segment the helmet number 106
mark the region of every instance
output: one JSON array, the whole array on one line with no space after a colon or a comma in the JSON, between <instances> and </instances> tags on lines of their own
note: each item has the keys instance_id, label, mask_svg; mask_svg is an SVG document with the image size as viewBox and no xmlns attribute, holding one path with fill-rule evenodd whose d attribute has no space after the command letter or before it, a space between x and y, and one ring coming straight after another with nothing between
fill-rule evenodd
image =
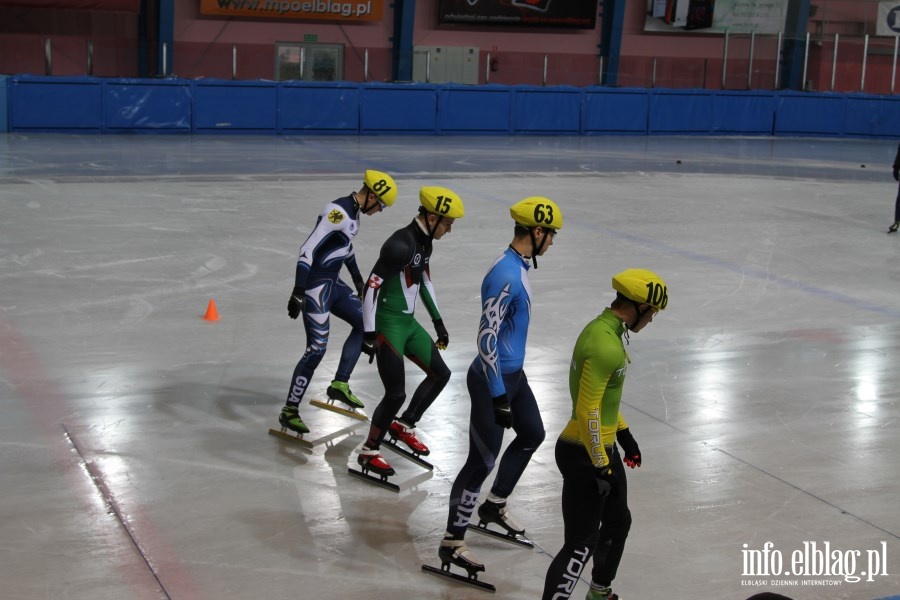
<instances>
[{"instance_id":1,"label":"helmet number 106","mask_svg":"<svg viewBox=\"0 0 900 600\"><path fill-rule=\"evenodd\" d=\"M668 299L666 287L656 282L648 282L646 285L648 292L646 303L658 308L663 309L666 307Z\"/></svg>"}]
</instances>

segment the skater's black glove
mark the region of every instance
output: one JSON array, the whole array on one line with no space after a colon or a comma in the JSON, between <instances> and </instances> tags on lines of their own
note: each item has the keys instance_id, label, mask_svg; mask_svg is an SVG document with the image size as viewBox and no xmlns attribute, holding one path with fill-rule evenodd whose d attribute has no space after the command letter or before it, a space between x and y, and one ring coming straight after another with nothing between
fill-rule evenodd
<instances>
[{"instance_id":1,"label":"skater's black glove","mask_svg":"<svg viewBox=\"0 0 900 600\"><path fill-rule=\"evenodd\" d=\"M361 300L363 298L365 287L365 282L361 276L353 277L353 282L358 296Z\"/></svg>"},{"instance_id":2,"label":"skater's black glove","mask_svg":"<svg viewBox=\"0 0 900 600\"><path fill-rule=\"evenodd\" d=\"M441 350L446 349L449 344L449 334L441 318L434 321L433 322L437 336L436 347Z\"/></svg>"},{"instance_id":3,"label":"skater's black glove","mask_svg":"<svg viewBox=\"0 0 900 600\"><path fill-rule=\"evenodd\" d=\"M377 348L377 334L374 332L365 332L362 344L362 352L369 356L369 364L371 364L374 360Z\"/></svg>"},{"instance_id":4,"label":"skater's black glove","mask_svg":"<svg viewBox=\"0 0 900 600\"><path fill-rule=\"evenodd\" d=\"M291 319L295 319L305 310L306 302L305 289L300 287L294 287L287 306L288 314Z\"/></svg>"},{"instance_id":5,"label":"skater's black glove","mask_svg":"<svg viewBox=\"0 0 900 600\"><path fill-rule=\"evenodd\" d=\"M495 424L504 428L511 428L513 422L511 410L506 394L505 393L493 398L492 397Z\"/></svg>"},{"instance_id":6,"label":"skater's black glove","mask_svg":"<svg viewBox=\"0 0 900 600\"><path fill-rule=\"evenodd\" d=\"M595 468L595 480L597 485L598 495L605 498L611 494L615 484L615 482L610 465L602 468Z\"/></svg>"},{"instance_id":7,"label":"skater's black glove","mask_svg":"<svg viewBox=\"0 0 900 600\"><path fill-rule=\"evenodd\" d=\"M893 171L893 176L895 180L900 181L900 168L894 166Z\"/></svg>"},{"instance_id":8,"label":"skater's black glove","mask_svg":"<svg viewBox=\"0 0 900 600\"><path fill-rule=\"evenodd\" d=\"M641 466L641 453L639 447L629 429L629 427L621 430L617 431L616 436L617 440L623 451L624 455L623 460L625 464L632 469Z\"/></svg>"}]
</instances>

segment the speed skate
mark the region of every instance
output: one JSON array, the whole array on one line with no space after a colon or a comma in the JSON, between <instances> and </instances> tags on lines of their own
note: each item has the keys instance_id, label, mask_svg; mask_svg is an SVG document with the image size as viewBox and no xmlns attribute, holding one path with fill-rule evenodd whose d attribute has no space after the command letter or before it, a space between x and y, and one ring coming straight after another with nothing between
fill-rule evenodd
<instances>
[{"instance_id":1,"label":"speed skate","mask_svg":"<svg viewBox=\"0 0 900 600\"><path fill-rule=\"evenodd\" d=\"M399 493L400 489L398 485L389 481L388 477L395 475L395 471L381 456L377 449L373 450L364 446L359 452L357 462L360 466L360 470L356 470L352 468L348 468L348 473L352 476Z\"/></svg>"},{"instance_id":2,"label":"speed skate","mask_svg":"<svg viewBox=\"0 0 900 600\"><path fill-rule=\"evenodd\" d=\"M525 529L512 518L506 506L487 501L478 508L479 523L474 527L470 525L468 530L521 546L533 549L534 543L524 536ZM488 524L497 524L503 531L489 528Z\"/></svg>"},{"instance_id":3,"label":"speed skate","mask_svg":"<svg viewBox=\"0 0 900 600\"><path fill-rule=\"evenodd\" d=\"M430 454L430 449L417 438L414 427L406 426L401 420L394 420L391 425L383 442L384 445L392 451L417 464L428 470L434 470L433 464L423 459L422 457Z\"/></svg>"},{"instance_id":4,"label":"speed skate","mask_svg":"<svg viewBox=\"0 0 900 600\"><path fill-rule=\"evenodd\" d=\"M437 568L430 565L422 565L422 571L469 585L492 593L496 592L496 587L492 584L479 580L477 575L485 570L484 565L473 557L464 540L445 538L441 543L438 554L441 562L441 567ZM462 575L451 571L451 565L464 569L467 575Z\"/></svg>"},{"instance_id":5,"label":"speed skate","mask_svg":"<svg viewBox=\"0 0 900 600\"><path fill-rule=\"evenodd\" d=\"M345 408L335 405L335 399L331 398L324 402L316 399L310 400L310 405L352 418L361 421L368 421L368 417L361 409L353 407L351 408Z\"/></svg>"},{"instance_id":6,"label":"speed skate","mask_svg":"<svg viewBox=\"0 0 900 600\"><path fill-rule=\"evenodd\" d=\"M291 431L285 427L281 427L279 431L271 427L268 431L269 434L275 437L288 442L295 443L308 450L312 450L314 445L313 442L304 438L304 434Z\"/></svg>"}]
</instances>

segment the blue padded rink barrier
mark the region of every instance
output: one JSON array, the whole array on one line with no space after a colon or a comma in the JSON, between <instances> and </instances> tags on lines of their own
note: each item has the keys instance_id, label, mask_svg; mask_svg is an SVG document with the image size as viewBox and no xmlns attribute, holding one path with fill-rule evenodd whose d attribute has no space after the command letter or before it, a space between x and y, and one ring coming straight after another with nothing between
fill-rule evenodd
<instances>
[{"instance_id":1,"label":"blue padded rink barrier","mask_svg":"<svg viewBox=\"0 0 900 600\"><path fill-rule=\"evenodd\" d=\"M481 599L485 592L421 573L421 564L437 565L451 482L465 459L469 404L464 372L474 356L481 278L513 236L508 206L527 195L548 195L564 210L565 227L530 276L534 300L525 369L540 404L547 434L508 504L537 546L532 551L471 533L466 538L502 599L538 599L548 565L562 545L561 478L554 461L554 441L571 413L567 381L572 346L582 327L611 302L610 276L630 266L654 269L669 283L669 307L632 340L622 411L643 451L644 465L628 473L633 524L614 589L625 600L697 599L740 600L767 589L796 600L900 598L900 435L900 237L886 235L898 187L890 175L896 142L798 138L612 137L101 136L8 134L0 135L0 490L0 576L4 598L144 599L351 598ZM444 354L453 378L418 426L436 467L431 473L391 453L399 495L347 476L368 426L307 404L324 396L348 328L333 318L330 346L300 410L318 444L310 452L270 436L305 341L302 326L285 315L298 249L325 203L358 188L367 167L391 172L401 189L395 206L363 220L355 246L361 269L368 273L386 236L412 219L421 185L448 185L465 200L466 214L435 247L431 273L451 342ZM350 383L372 413L383 390L374 367L361 359ZM770 573L746 568L747 556L763 557ZM808 557L828 549L829 573ZM407 361L409 394L421 374ZM202 318L212 298L221 320ZM588 574L571 597L584 598Z\"/></svg>"}]
</instances>

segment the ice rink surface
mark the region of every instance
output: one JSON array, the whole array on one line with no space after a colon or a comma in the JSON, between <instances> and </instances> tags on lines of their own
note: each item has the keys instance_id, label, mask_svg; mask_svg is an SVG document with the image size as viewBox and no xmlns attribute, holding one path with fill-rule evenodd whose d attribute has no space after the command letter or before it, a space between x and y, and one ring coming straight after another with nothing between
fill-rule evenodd
<instances>
[{"instance_id":1,"label":"ice rink surface","mask_svg":"<svg viewBox=\"0 0 900 600\"><path fill-rule=\"evenodd\" d=\"M549 196L564 210L565 226L531 277L534 301L525 370L540 402L547 434L509 503L537 547L531 551L470 533L467 540L501 599L539 599L547 566L562 545L561 480L552 449L569 415L568 363L576 336L611 300L610 276L630 266L655 270L668 282L670 305L645 331L632 336L622 411L643 451L644 467L628 472L633 526L614 588L624 600L741 600L764 589L799 599L870 600L900 596L900 235L888 235L897 187L890 173L896 142L822 139L714 138L399 137L84 136L0 135L0 595L4 599L179 599L331 598L478 599L490 594L420 572L422 563L438 565L437 548L445 526L450 485L466 457L469 400L464 372L474 356L481 278L513 236L508 206L529 195ZM300 410L317 443L311 452L270 436L306 340L301 325L285 314L298 251L324 203L357 189L367 167L391 172L401 189L395 206L363 220L355 245L360 268L367 274L384 239L413 218L421 185L449 186L465 200L466 215L434 248L432 276L451 342L444 356L454 376L418 427L436 466L432 473L389 453L400 494L348 477L368 426L307 404L324 395L349 328L334 318L330 346ZM350 382L371 413L384 391L374 368L362 359ZM769 573L747 572L747 556L763 557ZM409 394L422 375L407 361ZM212 298L222 319L202 318ZM825 550L831 577L812 559ZM582 599L588 586L582 580L572 597Z\"/></svg>"}]
</instances>

